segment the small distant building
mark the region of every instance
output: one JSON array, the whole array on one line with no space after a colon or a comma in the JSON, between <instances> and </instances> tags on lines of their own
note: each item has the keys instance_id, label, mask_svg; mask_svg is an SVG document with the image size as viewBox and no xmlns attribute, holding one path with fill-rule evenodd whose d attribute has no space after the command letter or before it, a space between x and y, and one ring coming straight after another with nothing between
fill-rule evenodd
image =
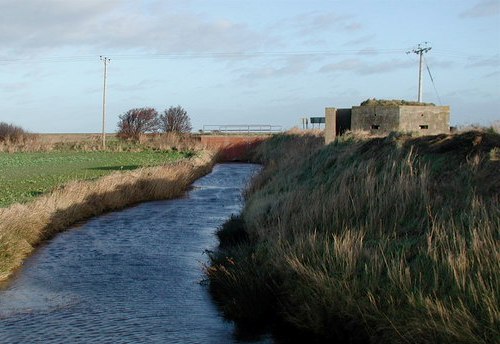
<instances>
[{"instance_id":1,"label":"small distant building","mask_svg":"<svg viewBox=\"0 0 500 344\"><path fill-rule=\"evenodd\" d=\"M350 109L325 108L325 139L326 143L333 141L337 135L343 134L346 130L359 131L366 131L372 134L387 134L394 131L401 132L415 132L425 135L431 135L450 132L450 110L449 106L438 106L400 101L384 101L370 100L362 103L360 106L354 106Z\"/></svg>"}]
</instances>

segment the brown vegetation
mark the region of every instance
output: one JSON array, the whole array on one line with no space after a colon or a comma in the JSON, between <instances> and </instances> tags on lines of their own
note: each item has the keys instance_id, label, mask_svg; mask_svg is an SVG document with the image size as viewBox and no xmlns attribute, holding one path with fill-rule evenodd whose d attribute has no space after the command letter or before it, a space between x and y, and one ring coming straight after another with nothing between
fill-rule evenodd
<instances>
[{"instance_id":1,"label":"brown vegetation","mask_svg":"<svg viewBox=\"0 0 500 344\"><path fill-rule=\"evenodd\" d=\"M19 152L38 152L60 150L95 151L102 150L102 142L100 134L32 134L25 140L17 142L5 141L0 141L0 152L6 152L10 153ZM195 135L170 132L171 133L153 134L141 134L136 142L118 140L116 134L107 134L107 151L139 151L147 149L172 150L199 150L203 148L199 139Z\"/></svg>"},{"instance_id":2,"label":"brown vegetation","mask_svg":"<svg viewBox=\"0 0 500 344\"><path fill-rule=\"evenodd\" d=\"M442 135L417 138L394 134L385 138L357 139L353 137L341 138L326 147L315 137L279 135L258 147L257 159L267 164L264 170L254 181L247 195L247 202L239 221L234 219L221 229L222 248L211 255L212 265L206 269L211 289L228 317L242 322L259 323L276 319L323 340L352 342L393 343L493 343L500 337L500 257L499 244L500 212L500 161L496 158L500 147L500 134L476 131L452 135Z\"/></svg>"},{"instance_id":3,"label":"brown vegetation","mask_svg":"<svg viewBox=\"0 0 500 344\"><path fill-rule=\"evenodd\" d=\"M368 99L360 103L361 106L435 106L435 104L433 103L427 103L414 101L400 100L387 100L379 99L371 98L373 99Z\"/></svg>"},{"instance_id":4,"label":"brown vegetation","mask_svg":"<svg viewBox=\"0 0 500 344\"><path fill-rule=\"evenodd\" d=\"M4 122L0 122L0 146L13 145L23 145L37 140L37 135L32 134L26 131L22 128L18 126L12 124L8 124Z\"/></svg>"},{"instance_id":5,"label":"brown vegetation","mask_svg":"<svg viewBox=\"0 0 500 344\"><path fill-rule=\"evenodd\" d=\"M125 207L139 202L177 197L183 193L193 181L210 171L214 161L214 156L205 152L195 158L163 166L143 169L126 172L116 173L91 182L85 181L75 182L62 186L51 193L40 197L28 204L16 204L8 208L0 209L0 280L8 278L16 267L20 266L24 258L31 253L38 244L77 222L105 212Z\"/></svg>"}]
</instances>

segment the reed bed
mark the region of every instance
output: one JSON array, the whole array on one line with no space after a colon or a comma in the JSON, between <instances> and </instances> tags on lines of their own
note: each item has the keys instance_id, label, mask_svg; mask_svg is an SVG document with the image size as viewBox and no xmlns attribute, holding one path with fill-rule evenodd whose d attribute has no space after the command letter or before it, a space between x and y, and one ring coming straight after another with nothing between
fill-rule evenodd
<instances>
[{"instance_id":1,"label":"reed bed","mask_svg":"<svg viewBox=\"0 0 500 344\"><path fill-rule=\"evenodd\" d=\"M256 159L265 163L265 169L254 181L247 194L247 202L241 216L220 229L221 248L211 254L211 266L205 268L212 292L227 317L245 323L283 323L318 341L342 341L354 343L494 343L500 338L500 164L498 157L500 135L490 132L473 131L458 134L416 138L395 134L385 138L360 139L350 135L324 147L317 137L283 135L273 138L259 147Z\"/></svg>"},{"instance_id":2,"label":"reed bed","mask_svg":"<svg viewBox=\"0 0 500 344\"><path fill-rule=\"evenodd\" d=\"M103 213L121 208L145 201L174 198L179 196L197 179L210 171L215 161L214 153L200 152L196 157L162 166L146 168L125 172L117 172L94 181L82 181L72 182L56 189L49 194L41 196L32 202L25 204L15 204L7 208L0 209L0 281L7 279L31 252L43 241L50 238L59 232L78 222Z\"/></svg>"},{"instance_id":3,"label":"reed bed","mask_svg":"<svg viewBox=\"0 0 500 344\"><path fill-rule=\"evenodd\" d=\"M74 151L98 151L102 150L102 137L97 134L37 134L25 133L21 136L17 137L6 136L2 138L0 129L0 152L14 153L17 152L36 152L59 151L73 150ZM115 134L107 134L106 151L116 152L129 151L141 151L146 149L161 150L176 150L180 151L199 150L203 149L199 139L196 135L179 133L174 133L150 134L142 134L137 141L118 139Z\"/></svg>"}]
</instances>

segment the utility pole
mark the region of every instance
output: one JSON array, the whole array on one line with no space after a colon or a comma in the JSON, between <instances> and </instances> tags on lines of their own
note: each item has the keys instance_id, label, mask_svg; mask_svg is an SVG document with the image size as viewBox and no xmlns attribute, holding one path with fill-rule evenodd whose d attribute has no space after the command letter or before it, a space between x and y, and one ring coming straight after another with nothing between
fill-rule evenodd
<instances>
[{"instance_id":1,"label":"utility pole","mask_svg":"<svg viewBox=\"0 0 500 344\"><path fill-rule=\"evenodd\" d=\"M100 60L103 61L104 65L104 75L103 92L102 113L102 149L105 150L106 148L106 141L105 128L106 106L106 92L107 70L107 66L110 61L111 61L108 57L100 56Z\"/></svg>"},{"instance_id":2,"label":"utility pole","mask_svg":"<svg viewBox=\"0 0 500 344\"><path fill-rule=\"evenodd\" d=\"M425 42L421 44L416 45L418 46L412 50L407 52L407 54L412 53L419 55L419 75L418 96L418 102L422 102L423 82L423 77L422 73L423 67L423 54L426 53L432 49L428 44L429 44L429 42Z\"/></svg>"}]
</instances>

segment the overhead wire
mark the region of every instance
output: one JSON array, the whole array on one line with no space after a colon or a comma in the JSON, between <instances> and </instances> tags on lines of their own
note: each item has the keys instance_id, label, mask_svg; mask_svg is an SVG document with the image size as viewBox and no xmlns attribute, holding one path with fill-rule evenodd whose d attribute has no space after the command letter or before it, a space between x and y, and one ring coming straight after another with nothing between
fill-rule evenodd
<instances>
[{"instance_id":1,"label":"overhead wire","mask_svg":"<svg viewBox=\"0 0 500 344\"><path fill-rule=\"evenodd\" d=\"M329 56L372 54L398 54L404 51L401 49L370 49L366 50L334 50L312 51L264 51L230 52L206 52L190 53L186 52L158 53L130 54L106 54L116 60L138 60L142 59L157 60L190 59L205 59L228 58L255 58L262 57L301 56L318 56L322 55ZM0 63L29 62L35 61L40 63L63 62L78 62L95 60L99 55L70 55L66 56L38 57L28 57L0 58Z\"/></svg>"},{"instance_id":2,"label":"overhead wire","mask_svg":"<svg viewBox=\"0 0 500 344\"><path fill-rule=\"evenodd\" d=\"M394 54L401 54L407 50L401 49L352 49L350 50L322 50L300 51L244 51L222 52L181 52L159 53L121 54L105 54L116 60L167 60L190 59L206 59L229 58L249 58L272 57L303 56L329 56L358 55L371 54L375 55ZM0 57L0 63L32 62L45 63L68 62L80 62L93 61L101 55L96 53L96 55L78 55L56 56L39 57L35 56L15 57ZM480 55L470 55L458 51L442 49L433 49L433 54L450 57L467 59L480 58Z\"/></svg>"}]
</instances>

